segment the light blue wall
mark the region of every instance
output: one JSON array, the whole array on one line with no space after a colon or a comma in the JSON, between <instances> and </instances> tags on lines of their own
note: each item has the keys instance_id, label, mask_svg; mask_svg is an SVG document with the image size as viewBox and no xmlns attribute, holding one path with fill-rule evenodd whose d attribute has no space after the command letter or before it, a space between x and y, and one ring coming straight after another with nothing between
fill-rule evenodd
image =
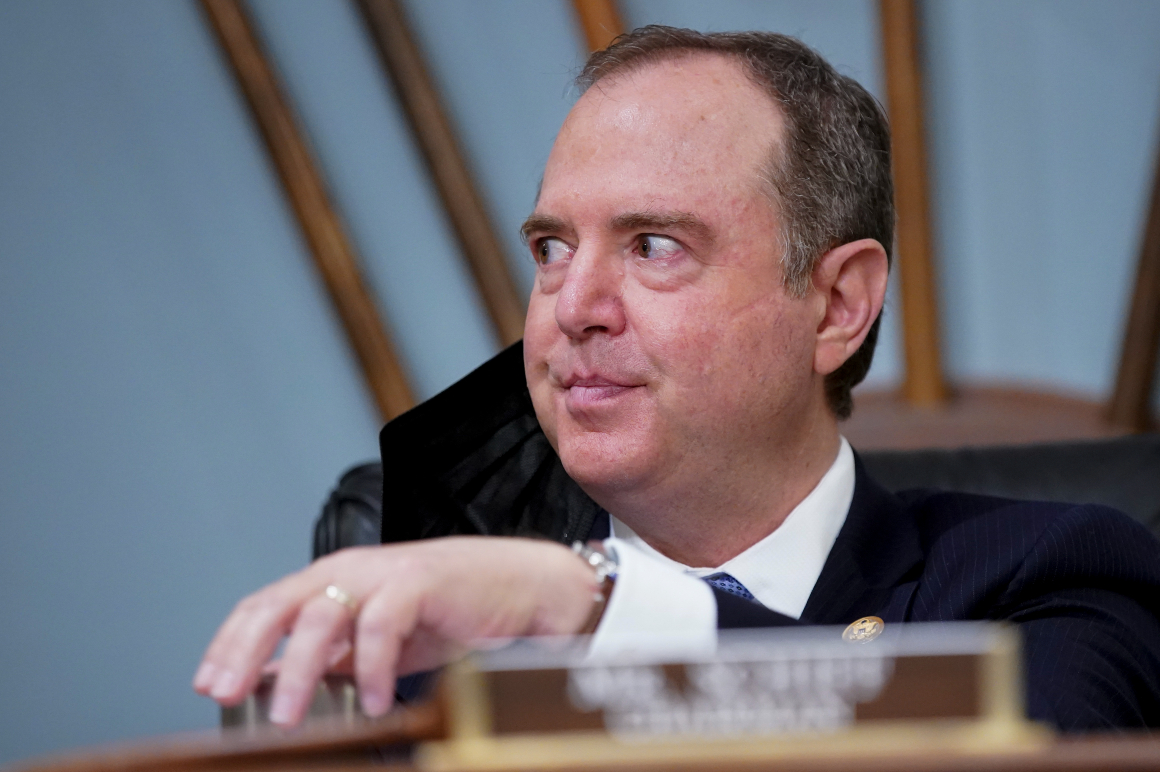
<instances>
[{"instance_id":1,"label":"light blue wall","mask_svg":"<svg viewBox=\"0 0 1160 773\"><path fill-rule=\"evenodd\" d=\"M252 5L269 53L275 58L332 187L335 201L346 219L352 240L364 259L367 276L380 300L386 320L399 343L400 355L420 398L428 398L498 351L486 312L480 303L420 157L355 7L344 0L265 0Z\"/></svg>"},{"instance_id":2,"label":"light blue wall","mask_svg":"<svg viewBox=\"0 0 1160 773\"><path fill-rule=\"evenodd\" d=\"M0 760L68 745L214 723L215 710L189 690L190 673L213 630L240 594L303 564L309 557L308 529L337 469L376 454L375 416L246 115L195 6L184 2L3 3L0 10L0 396Z\"/></svg>"},{"instance_id":3,"label":"light blue wall","mask_svg":"<svg viewBox=\"0 0 1160 773\"><path fill-rule=\"evenodd\" d=\"M1110 392L1160 136L1160 4L1147 0L1106 3L1071 0L954 0L925 4L929 116L948 371L960 379L1036 383L1101 400Z\"/></svg>"},{"instance_id":4,"label":"light blue wall","mask_svg":"<svg viewBox=\"0 0 1160 773\"><path fill-rule=\"evenodd\" d=\"M310 523L338 471L375 453L375 415L239 96L194 3L187 0L2 0L0 14L0 588L0 762L69 745L213 724L216 711L187 687L200 651L235 598L307 561ZM1035 380L1092 394L1107 390L1150 173L1160 110L1160 12L1154 3L970 2L927 3L932 150L948 363L958 378ZM344 0L257 0L258 24L284 75L421 397L435 393L496 350L484 317L360 21ZM526 291L532 272L514 233L531 204L551 141L574 96L568 83L583 57L566 0L410 0L413 21ZM875 2L623 0L630 24L660 21L712 29L764 28L799 34L876 93L880 89ZM898 379L897 336L890 325L873 376L879 385Z\"/></svg>"},{"instance_id":5,"label":"light blue wall","mask_svg":"<svg viewBox=\"0 0 1160 773\"><path fill-rule=\"evenodd\" d=\"M555 136L576 96L570 83L587 55L576 31L570 1L514 0L481 4L473 0L408 0L412 23L452 117L458 128L478 181L492 207L497 229L512 255L516 274L525 293L530 293L535 267L519 235L519 227L532 209L542 173Z\"/></svg>"}]
</instances>

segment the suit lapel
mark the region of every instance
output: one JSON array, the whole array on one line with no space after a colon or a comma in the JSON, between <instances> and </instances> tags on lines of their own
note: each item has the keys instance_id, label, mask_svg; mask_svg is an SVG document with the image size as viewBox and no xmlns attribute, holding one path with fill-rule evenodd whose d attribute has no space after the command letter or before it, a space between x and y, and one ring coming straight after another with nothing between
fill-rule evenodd
<instances>
[{"instance_id":1,"label":"suit lapel","mask_svg":"<svg viewBox=\"0 0 1160 773\"><path fill-rule=\"evenodd\" d=\"M904 620L917 584L917 571L923 557L917 531L904 503L881 487L868 476L860 458L855 454L855 490L849 513L803 611L801 621L813 624L847 624L865 615L878 615L890 623Z\"/></svg>"}]
</instances>

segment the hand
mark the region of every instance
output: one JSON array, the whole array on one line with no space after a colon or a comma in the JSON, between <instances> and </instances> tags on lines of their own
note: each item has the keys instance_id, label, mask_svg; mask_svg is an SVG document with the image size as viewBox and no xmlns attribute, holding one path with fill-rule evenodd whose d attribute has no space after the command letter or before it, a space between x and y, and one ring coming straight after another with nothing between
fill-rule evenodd
<instances>
[{"instance_id":1,"label":"hand","mask_svg":"<svg viewBox=\"0 0 1160 773\"><path fill-rule=\"evenodd\" d=\"M207 650L193 681L195 691L230 706L239 702L253 689L282 636L290 634L278 671L270 713L271 722L294 725L305 715L320 677L347 651L346 642L353 641L354 669L364 712L371 717L383 714L392 706L396 676L443 665L468 643L481 638L574 634L585 624L599 588L590 567L563 545L539 540L486 537L451 537L402 544L344 549L243 599L221 626ZM323 594L331 583L348 592L358 603L357 613Z\"/></svg>"}]
</instances>

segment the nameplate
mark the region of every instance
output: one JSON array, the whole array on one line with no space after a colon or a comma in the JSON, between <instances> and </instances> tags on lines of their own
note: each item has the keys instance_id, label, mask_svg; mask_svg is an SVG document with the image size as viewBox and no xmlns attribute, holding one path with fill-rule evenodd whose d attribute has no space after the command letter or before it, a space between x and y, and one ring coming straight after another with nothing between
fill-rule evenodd
<instances>
[{"instance_id":1,"label":"nameplate","mask_svg":"<svg viewBox=\"0 0 1160 773\"><path fill-rule=\"evenodd\" d=\"M904 738L919 735L938 742L1020 743L1041 734L1024 720L1020 649L1016 630L998 623L892 625L871 641L849 641L841 628L786 628L721 632L715 649L674 659L637 652L602 661L592 659L587 641L557 642L521 640L499 649L474 654L448 670L443 687L449 715L449 740L429 746L424 760L434 767L484 767L518 765L598 764L601 759L630 760L632 748L649 750L643 758L657 763L659 754L680 763L682 753L707 753L769 756L772 741L784 749L795 739L865 739L870 732L878 743L900 729Z\"/></svg>"}]
</instances>

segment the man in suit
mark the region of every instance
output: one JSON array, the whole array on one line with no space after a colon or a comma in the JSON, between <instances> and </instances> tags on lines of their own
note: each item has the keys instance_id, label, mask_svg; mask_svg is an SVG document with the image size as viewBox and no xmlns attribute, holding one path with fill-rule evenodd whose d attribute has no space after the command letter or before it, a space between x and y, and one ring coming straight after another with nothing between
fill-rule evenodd
<instances>
[{"instance_id":1,"label":"man in suit","mask_svg":"<svg viewBox=\"0 0 1160 773\"><path fill-rule=\"evenodd\" d=\"M289 633L271 711L272 720L290 725L301 719L318 676L351 651L365 712L375 716L390 708L398 675L442 664L458 646L480 637L593 632L595 651L650 645L695 649L711 644L718 627L849 623L867 614L897 621L1005 619L1018 623L1025 637L1031 714L1067 728L1160 724L1160 546L1139 526L1109 510L923 492L896 498L869 480L837 424L850 411L850 391L869 367L887 280L894 217L887 125L874 98L795 39L761 33L707 35L658 27L641 29L591 57L579 82L584 92L560 131L524 233L538 268L523 343L384 430L384 541L396 544L342 551L243 600L219 630L194 678L195 689L227 704L243 699L282 636ZM595 538L615 578L611 588L573 551L558 543Z\"/></svg>"}]
</instances>

